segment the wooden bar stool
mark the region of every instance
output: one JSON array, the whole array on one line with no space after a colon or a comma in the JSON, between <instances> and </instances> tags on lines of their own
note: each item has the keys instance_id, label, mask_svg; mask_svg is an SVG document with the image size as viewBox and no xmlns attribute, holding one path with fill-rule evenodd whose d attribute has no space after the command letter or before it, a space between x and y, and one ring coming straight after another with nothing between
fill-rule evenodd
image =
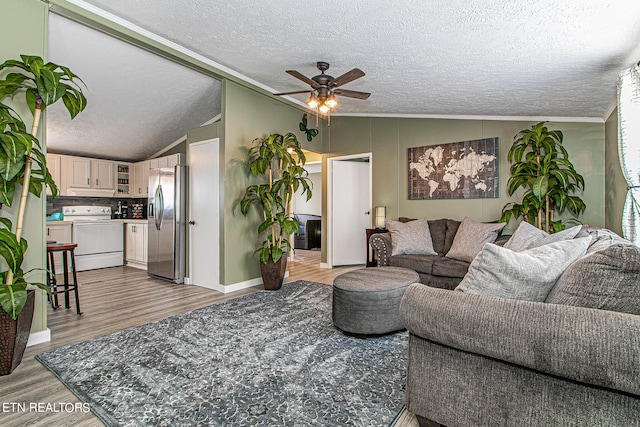
<instances>
[{"instance_id":1,"label":"wooden bar stool","mask_svg":"<svg viewBox=\"0 0 640 427\"><path fill-rule=\"evenodd\" d=\"M69 294L73 289L76 303L76 311L78 315L82 314L80 308L74 251L77 246L75 243L47 243L48 263L48 286L50 287L53 297L51 306L55 309L59 307L58 300L58 294L64 294L65 308L70 309L70 298ZM63 283L60 285L64 288L59 291L56 277L54 255L57 252L61 252L63 264ZM69 281L69 259L71 264L72 282Z\"/></svg>"}]
</instances>

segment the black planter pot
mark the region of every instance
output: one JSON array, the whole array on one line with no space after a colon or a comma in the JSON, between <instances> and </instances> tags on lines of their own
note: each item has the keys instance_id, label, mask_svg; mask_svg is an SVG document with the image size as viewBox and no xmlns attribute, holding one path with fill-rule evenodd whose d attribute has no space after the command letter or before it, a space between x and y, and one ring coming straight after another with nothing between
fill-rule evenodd
<instances>
[{"instance_id":1,"label":"black planter pot","mask_svg":"<svg viewBox=\"0 0 640 427\"><path fill-rule=\"evenodd\" d=\"M281 288L285 276L287 261L287 255L284 253L278 262L273 262L272 258L270 257L266 265L260 262L261 274L265 290L277 290Z\"/></svg>"},{"instance_id":2,"label":"black planter pot","mask_svg":"<svg viewBox=\"0 0 640 427\"><path fill-rule=\"evenodd\" d=\"M12 319L4 310L0 308L0 375L8 375L20 364L26 347L30 332L33 317L35 300L35 290L28 291L26 304L16 320Z\"/></svg>"}]
</instances>

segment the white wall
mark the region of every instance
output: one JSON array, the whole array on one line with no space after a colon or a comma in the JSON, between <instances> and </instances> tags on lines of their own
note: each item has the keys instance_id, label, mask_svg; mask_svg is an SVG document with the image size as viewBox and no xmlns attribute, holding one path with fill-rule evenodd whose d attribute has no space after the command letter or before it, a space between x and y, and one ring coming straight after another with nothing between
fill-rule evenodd
<instances>
[{"instance_id":1,"label":"white wall","mask_svg":"<svg viewBox=\"0 0 640 427\"><path fill-rule=\"evenodd\" d=\"M308 177L313 185L312 190L312 198L308 201L306 200L307 194L302 195L298 191L294 197L294 213L299 214L312 214L320 216L322 215L322 176L321 172L309 173Z\"/></svg>"}]
</instances>

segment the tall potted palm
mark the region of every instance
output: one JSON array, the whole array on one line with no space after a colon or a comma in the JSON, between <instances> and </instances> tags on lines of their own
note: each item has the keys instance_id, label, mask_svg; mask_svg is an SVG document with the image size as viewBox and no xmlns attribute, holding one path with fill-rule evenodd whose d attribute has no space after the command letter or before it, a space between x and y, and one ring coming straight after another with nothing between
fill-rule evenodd
<instances>
[{"instance_id":1,"label":"tall potted palm","mask_svg":"<svg viewBox=\"0 0 640 427\"><path fill-rule=\"evenodd\" d=\"M265 238L256 252L260 254L261 272L265 289L275 290L281 287L286 269L287 251L291 249L288 236L300 230L299 222L286 210L298 189L309 200L312 194L308 172L303 168L306 158L295 135L290 132L283 135L275 133L265 138L257 138L249 151L248 165L249 173L255 177L259 177L262 182L248 186L240 202L241 211L244 216L248 215L251 206L257 206L263 221L258 227L257 233Z\"/></svg>"},{"instance_id":2,"label":"tall potted palm","mask_svg":"<svg viewBox=\"0 0 640 427\"><path fill-rule=\"evenodd\" d=\"M0 212L0 256L4 259L6 266L0 273L0 305L0 326L2 347L11 349L9 357L3 357L0 361L0 375L9 374L20 363L28 337L32 319L34 299L34 291L26 289L30 284L49 292L46 284L28 281L26 277L30 271L24 272L22 266L28 243L22 236L28 195L41 196L44 184L50 188L53 197L57 194L57 188L46 166L46 157L37 136L42 112L50 105L62 100L72 119L86 107L86 100L78 83L82 81L66 67L49 62L45 63L41 57L21 55L21 60L8 60L0 65L0 73L7 72L0 82L0 101L22 95L26 104L33 115L31 131L27 133L27 126L17 113L5 104L0 103L0 204L11 207L16 196L20 199L14 225L4 212Z\"/></svg>"},{"instance_id":3,"label":"tall potted palm","mask_svg":"<svg viewBox=\"0 0 640 427\"><path fill-rule=\"evenodd\" d=\"M545 122L540 122L527 129L520 131L514 138L514 142L508 153L508 159L512 164L510 169L511 175L507 183L507 193L511 196L520 188L524 189L521 203L509 203L503 207L501 222L508 222L511 217L520 218L548 232L556 232L565 228L565 222L555 216L566 211L576 218L586 210L585 202L576 194L584 190L584 179L569 160L569 155L563 144L563 133L558 130L550 130L545 126Z\"/></svg>"}]
</instances>

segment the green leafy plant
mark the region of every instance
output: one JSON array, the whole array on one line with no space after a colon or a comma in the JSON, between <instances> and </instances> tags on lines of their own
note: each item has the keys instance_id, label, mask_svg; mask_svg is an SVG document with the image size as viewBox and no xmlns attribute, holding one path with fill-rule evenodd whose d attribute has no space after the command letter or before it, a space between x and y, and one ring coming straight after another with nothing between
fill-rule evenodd
<instances>
[{"instance_id":1,"label":"green leafy plant","mask_svg":"<svg viewBox=\"0 0 640 427\"><path fill-rule=\"evenodd\" d=\"M240 202L240 208L243 215L247 216L252 205L259 207L263 220L257 230L260 235L265 235L265 239L255 253L260 253L260 260L264 265L270 260L277 262L291 247L287 237L300 230L299 222L287 212L287 206L292 200L294 194L300 189L309 201L312 195L310 181L307 177L308 173L303 166L306 162L306 158L295 135L289 132L284 135L274 133L266 138L258 138L253 141L254 145L249 151L248 167L249 173L255 177L262 177L265 182L248 186Z\"/></svg>"},{"instance_id":2,"label":"green leafy plant","mask_svg":"<svg viewBox=\"0 0 640 427\"><path fill-rule=\"evenodd\" d=\"M7 218L0 218L0 254L7 264L5 271L0 272L0 305L15 320L23 308L27 298L27 286L32 285L49 292L48 287L41 283L27 282L24 277L26 273L21 268L28 245L22 236L28 193L40 198L43 188L43 184L49 187L53 196L57 195L57 188L46 166L46 158L41 145L36 137L41 119L41 112L61 98L72 119L86 107L86 99L78 82L84 84L80 78L74 74L66 67L49 62L45 63L41 57L21 55L21 60L8 60L0 65L0 72L8 72L0 82L0 102L7 97L15 99L16 95L24 95L24 101L33 115L31 132L27 133L25 123L15 111L4 104L0 104L0 188L0 203L11 207L16 196L16 186L21 186L15 228L12 232L14 224Z\"/></svg>"},{"instance_id":3,"label":"green leafy plant","mask_svg":"<svg viewBox=\"0 0 640 427\"><path fill-rule=\"evenodd\" d=\"M584 179L576 170L568 158L568 153L562 144L564 134L558 130L550 130L545 126L545 122L540 122L528 129L520 131L514 138L514 142L508 153L508 160L512 164L510 169L511 175L507 183L507 193L511 196L520 188L524 188L522 203L509 203L503 207L501 222L508 222L511 217L520 218L548 232L556 232L566 228L565 221L556 218L556 214L568 212L576 218L586 210L585 202L575 193L583 192L585 184Z\"/></svg>"}]
</instances>

